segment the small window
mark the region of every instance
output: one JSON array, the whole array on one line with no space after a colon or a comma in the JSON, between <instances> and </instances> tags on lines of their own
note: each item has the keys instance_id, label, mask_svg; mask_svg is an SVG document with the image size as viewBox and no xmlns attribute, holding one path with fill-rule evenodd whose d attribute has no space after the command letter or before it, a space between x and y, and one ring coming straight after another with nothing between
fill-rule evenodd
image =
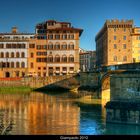
<instances>
[{"instance_id":1,"label":"small window","mask_svg":"<svg viewBox=\"0 0 140 140\"><path fill-rule=\"evenodd\" d=\"M117 45L115 43L114 45L114 49L117 49Z\"/></svg>"},{"instance_id":2,"label":"small window","mask_svg":"<svg viewBox=\"0 0 140 140\"><path fill-rule=\"evenodd\" d=\"M123 40L126 40L126 36L123 36Z\"/></svg>"},{"instance_id":3,"label":"small window","mask_svg":"<svg viewBox=\"0 0 140 140\"><path fill-rule=\"evenodd\" d=\"M118 37L114 36L114 40L118 39L116 38Z\"/></svg>"},{"instance_id":4,"label":"small window","mask_svg":"<svg viewBox=\"0 0 140 140\"><path fill-rule=\"evenodd\" d=\"M34 53L31 53L30 57L31 56L32 59L34 57Z\"/></svg>"},{"instance_id":5,"label":"small window","mask_svg":"<svg viewBox=\"0 0 140 140\"><path fill-rule=\"evenodd\" d=\"M126 49L126 44L123 44L123 49Z\"/></svg>"}]
</instances>

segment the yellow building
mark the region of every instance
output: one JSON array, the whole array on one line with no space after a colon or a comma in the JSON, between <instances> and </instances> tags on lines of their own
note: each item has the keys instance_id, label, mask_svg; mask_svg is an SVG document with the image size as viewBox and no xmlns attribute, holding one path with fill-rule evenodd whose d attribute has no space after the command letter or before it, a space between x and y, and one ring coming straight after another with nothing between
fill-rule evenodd
<instances>
[{"instance_id":1,"label":"yellow building","mask_svg":"<svg viewBox=\"0 0 140 140\"><path fill-rule=\"evenodd\" d=\"M136 27L134 28L133 28L132 32L131 36L132 34L132 54L133 62L140 62L140 27Z\"/></svg>"}]
</instances>

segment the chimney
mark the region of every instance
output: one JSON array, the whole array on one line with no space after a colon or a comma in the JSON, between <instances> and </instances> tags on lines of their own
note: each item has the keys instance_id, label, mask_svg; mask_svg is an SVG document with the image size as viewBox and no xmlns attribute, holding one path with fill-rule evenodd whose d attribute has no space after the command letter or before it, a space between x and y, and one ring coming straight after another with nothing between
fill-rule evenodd
<instances>
[{"instance_id":1,"label":"chimney","mask_svg":"<svg viewBox=\"0 0 140 140\"><path fill-rule=\"evenodd\" d=\"M18 28L16 27L12 27L12 33L16 34L18 32Z\"/></svg>"}]
</instances>

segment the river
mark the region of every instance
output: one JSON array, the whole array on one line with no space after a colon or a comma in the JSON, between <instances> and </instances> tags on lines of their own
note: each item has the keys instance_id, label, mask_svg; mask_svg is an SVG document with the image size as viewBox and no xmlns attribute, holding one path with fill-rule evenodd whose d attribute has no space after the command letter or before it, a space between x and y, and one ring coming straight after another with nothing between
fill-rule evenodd
<instances>
[{"instance_id":1,"label":"river","mask_svg":"<svg viewBox=\"0 0 140 140\"><path fill-rule=\"evenodd\" d=\"M45 135L92 135L109 135L132 134L137 135L135 134L140 134L140 126L131 125L111 124L112 123L106 124L105 118L106 120L105 110L104 106L106 102L99 100L95 100L90 96L85 96L80 100L73 94L81 94L79 93L72 93L68 92L64 93L48 93L34 92L30 93L20 94L22 93L4 94L0 93L0 124L6 126L12 121L12 128L10 132L11 135Z\"/></svg>"}]
</instances>

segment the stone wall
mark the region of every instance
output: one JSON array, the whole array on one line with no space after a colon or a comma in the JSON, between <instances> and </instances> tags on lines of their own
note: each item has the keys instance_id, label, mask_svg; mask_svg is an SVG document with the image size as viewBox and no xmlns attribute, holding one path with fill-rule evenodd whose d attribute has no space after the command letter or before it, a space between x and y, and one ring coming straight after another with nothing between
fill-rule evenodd
<instances>
[{"instance_id":1,"label":"stone wall","mask_svg":"<svg viewBox=\"0 0 140 140\"><path fill-rule=\"evenodd\" d=\"M110 85L111 96L111 100L138 100L140 101L140 74L114 74L116 75L112 75L110 79L111 80Z\"/></svg>"}]
</instances>

